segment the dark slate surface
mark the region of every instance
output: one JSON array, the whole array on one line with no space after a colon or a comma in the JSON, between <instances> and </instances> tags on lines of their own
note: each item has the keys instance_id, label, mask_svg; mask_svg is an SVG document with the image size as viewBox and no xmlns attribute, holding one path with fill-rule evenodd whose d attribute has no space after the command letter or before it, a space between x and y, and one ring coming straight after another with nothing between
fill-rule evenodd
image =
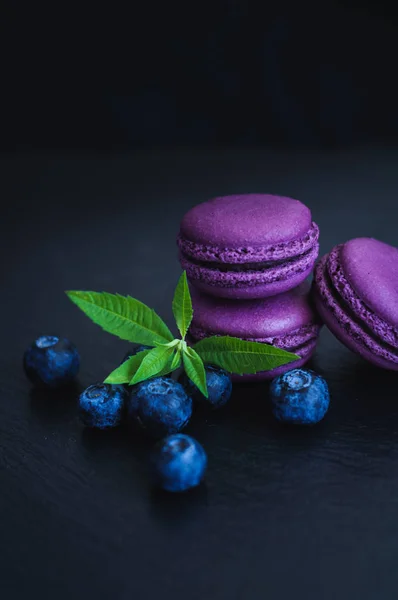
<instances>
[{"instance_id":1,"label":"dark slate surface","mask_svg":"<svg viewBox=\"0 0 398 600\"><path fill-rule=\"evenodd\" d=\"M269 413L266 384L235 387L233 400L227 409L206 417L198 416L186 430L203 443L210 459L206 484L187 496L169 496L151 490L146 478L146 457L152 443L134 439L124 430L103 434L83 430L76 417L77 390L105 376L121 359L129 346L93 325L64 295L64 289L89 289L128 293L151 305L171 324L171 298L180 272L174 242L180 218L189 207L214 195L262 190L297 197L309 205L321 229L321 252L353 236L369 235L397 245L398 152L390 150L359 150L326 155L288 155L252 150L185 150L116 157L44 158L25 157L1 160L1 269L0 472L1 597L7 600L26 598L156 599L225 600L278 599L395 599L397 594L398 508L398 426L397 375L372 368L347 351L324 329L312 366L329 381L333 401L326 420L314 429L285 429L275 423ZM71 337L81 352L82 366L77 389L52 395L32 390L20 366L24 348L39 334L53 332Z\"/></svg>"}]
</instances>

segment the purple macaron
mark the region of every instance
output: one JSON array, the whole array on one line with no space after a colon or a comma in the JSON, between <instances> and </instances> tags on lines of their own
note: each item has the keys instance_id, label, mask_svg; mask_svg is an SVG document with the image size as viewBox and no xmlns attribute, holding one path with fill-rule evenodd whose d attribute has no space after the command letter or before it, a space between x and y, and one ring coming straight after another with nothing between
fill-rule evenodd
<instances>
[{"instance_id":1,"label":"purple macaron","mask_svg":"<svg viewBox=\"0 0 398 600\"><path fill-rule=\"evenodd\" d=\"M228 335L251 341L255 341L270 344L294 353L298 355L300 359L272 370L259 373L253 375L233 376L237 380L270 379L291 369L304 365L314 353L321 325L315 313L309 300L309 284L305 282L293 290L275 297L242 301L227 299L218 299L191 289L194 313L189 332L190 341L196 341L212 335Z\"/></svg>"},{"instance_id":2,"label":"purple macaron","mask_svg":"<svg viewBox=\"0 0 398 600\"><path fill-rule=\"evenodd\" d=\"M330 253L323 257L316 266L313 287L314 300L320 315L326 325L344 345L379 367L398 371L398 249L372 238L357 238L335 247Z\"/></svg>"},{"instance_id":3,"label":"purple macaron","mask_svg":"<svg viewBox=\"0 0 398 600\"><path fill-rule=\"evenodd\" d=\"M291 198L260 194L247 194L218 197L194 207L183 217L177 242L180 250L180 262L190 281L200 290L214 296L237 299L263 298L283 293L299 285L311 273L319 252L319 229L312 220L310 210L299 201Z\"/></svg>"}]
</instances>

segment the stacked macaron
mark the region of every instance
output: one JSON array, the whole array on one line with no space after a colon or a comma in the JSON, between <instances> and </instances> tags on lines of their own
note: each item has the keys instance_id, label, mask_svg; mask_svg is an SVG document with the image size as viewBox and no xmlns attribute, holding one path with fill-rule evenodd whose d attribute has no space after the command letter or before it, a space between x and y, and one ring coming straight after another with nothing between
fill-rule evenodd
<instances>
[{"instance_id":1,"label":"stacked macaron","mask_svg":"<svg viewBox=\"0 0 398 600\"><path fill-rule=\"evenodd\" d=\"M181 264L191 282L194 314L189 334L194 341L212 335L228 335L270 344L297 354L300 360L247 378L270 378L306 363L315 350L321 322L347 347L378 367L398 371L398 249L372 238L358 238L336 246L316 264L311 294L306 279L313 269L319 252L319 230L306 206L297 200L271 195L250 194L216 198L194 207L183 218L178 239Z\"/></svg>"},{"instance_id":2,"label":"stacked macaron","mask_svg":"<svg viewBox=\"0 0 398 600\"><path fill-rule=\"evenodd\" d=\"M320 324L309 297L309 285L305 281L312 271L319 252L319 229L312 219L310 210L301 202L290 198L260 194L250 194L214 198L191 209L183 218L177 240L181 265L186 272L191 285L194 314L189 334L194 341L212 335L229 335L249 340L271 344L295 353L300 359L277 369L260 373L249 378L269 378L306 363L315 350Z\"/></svg>"},{"instance_id":3,"label":"stacked macaron","mask_svg":"<svg viewBox=\"0 0 398 600\"><path fill-rule=\"evenodd\" d=\"M191 209L183 218L177 242L179 247L181 264L192 284L200 290L212 296L239 299L263 298L280 294L296 287L311 273L319 251L319 229L312 220L310 210L298 200L270 195L250 194L214 198Z\"/></svg>"}]
</instances>

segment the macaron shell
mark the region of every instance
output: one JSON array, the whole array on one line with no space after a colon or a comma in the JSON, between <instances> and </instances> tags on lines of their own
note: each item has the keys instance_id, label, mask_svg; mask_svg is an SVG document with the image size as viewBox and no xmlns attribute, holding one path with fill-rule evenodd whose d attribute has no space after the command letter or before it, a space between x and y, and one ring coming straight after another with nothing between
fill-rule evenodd
<instances>
[{"instance_id":1,"label":"macaron shell","mask_svg":"<svg viewBox=\"0 0 398 600\"><path fill-rule=\"evenodd\" d=\"M375 353L376 345L374 345L372 349L366 347L347 332L346 328L340 324L336 317L325 304L321 296L315 290L314 295L314 301L319 314L324 323L340 342L355 353L376 366L390 370L398 370L398 363L394 363L376 354Z\"/></svg>"},{"instance_id":2,"label":"macaron shell","mask_svg":"<svg viewBox=\"0 0 398 600\"><path fill-rule=\"evenodd\" d=\"M345 243L341 251L341 264L348 280L360 298L378 315L394 326L398 328L398 249L372 238L358 238Z\"/></svg>"},{"instance_id":3,"label":"macaron shell","mask_svg":"<svg viewBox=\"0 0 398 600\"><path fill-rule=\"evenodd\" d=\"M333 287L346 305L346 311L352 313L358 321L363 322L376 338L398 350L398 330L392 325L373 311L358 295L345 275L341 262L341 255L345 245L339 245L331 250L327 257L325 266L326 270L322 277L328 277Z\"/></svg>"},{"instance_id":4,"label":"macaron shell","mask_svg":"<svg viewBox=\"0 0 398 600\"><path fill-rule=\"evenodd\" d=\"M302 236L294 240L284 241L277 244L267 245L254 245L251 243L243 246L235 245L231 247L213 246L208 243L205 244L192 241L180 234L177 239L177 244L182 254L195 260L204 263L211 262L216 263L223 263L233 265L271 261L279 261L297 257L309 251L318 245L319 233L319 228L313 221L309 230Z\"/></svg>"},{"instance_id":5,"label":"macaron shell","mask_svg":"<svg viewBox=\"0 0 398 600\"><path fill-rule=\"evenodd\" d=\"M224 287L207 284L201 281L196 280L192 282L198 290L207 294L220 298L242 300L257 299L272 297L286 292L301 284L311 273L313 267L311 266L304 272L291 277L289 279L272 283L258 284L254 286L241 287L237 288L231 287Z\"/></svg>"},{"instance_id":6,"label":"macaron shell","mask_svg":"<svg viewBox=\"0 0 398 600\"><path fill-rule=\"evenodd\" d=\"M192 325L205 331L211 332L211 335L228 333L228 335L243 338L269 338L288 334L302 327L314 322L316 318L309 299L310 286L307 282L302 284L293 290L281 295L277 298L267 298L259 300L248 300L244 302L218 299L199 293L191 286L191 294L194 313Z\"/></svg>"},{"instance_id":7,"label":"macaron shell","mask_svg":"<svg viewBox=\"0 0 398 600\"><path fill-rule=\"evenodd\" d=\"M181 236L195 242L224 248L250 245L261 246L269 246L304 237L311 228L311 214L309 209L300 201L290 198L264 194L245 194L217 197L194 207L182 218L180 230Z\"/></svg>"},{"instance_id":8,"label":"macaron shell","mask_svg":"<svg viewBox=\"0 0 398 600\"><path fill-rule=\"evenodd\" d=\"M241 301L216 299L199 293L192 288L192 298L194 314L190 329L190 334L195 341L213 335L229 335L252 341L271 344L299 355L300 359L272 370L249 375L233 376L236 381L245 381L269 379L298 366L304 365L314 353L320 328L320 324L309 300L309 283L304 283L294 290L275 298Z\"/></svg>"},{"instance_id":9,"label":"macaron shell","mask_svg":"<svg viewBox=\"0 0 398 600\"><path fill-rule=\"evenodd\" d=\"M319 262L316 267L314 276L313 295L317 310L323 321L336 337L346 346L373 364L387 369L398 370L398 352L388 345L384 344L382 340L373 334L366 321L361 321L361 315L351 313L348 306L335 290L331 288L327 273L329 255L325 255Z\"/></svg>"}]
</instances>

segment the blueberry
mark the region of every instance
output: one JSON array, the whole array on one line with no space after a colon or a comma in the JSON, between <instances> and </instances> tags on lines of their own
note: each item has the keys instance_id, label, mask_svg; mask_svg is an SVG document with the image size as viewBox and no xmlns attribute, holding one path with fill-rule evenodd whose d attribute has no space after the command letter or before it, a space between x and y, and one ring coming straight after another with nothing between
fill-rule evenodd
<instances>
[{"instance_id":1,"label":"blueberry","mask_svg":"<svg viewBox=\"0 0 398 600\"><path fill-rule=\"evenodd\" d=\"M180 434L176 434L165 438L159 441L156 445L151 456L151 469L154 481L157 485L165 490L172 492L180 492L185 491L199 485L204 475L207 464L207 456L202 446L194 439L188 435Z\"/></svg>"},{"instance_id":2,"label":"blueberry","mask_svg":"<svg viewBox=\"0 0 398 600\"><path fill-rule=\"evenodd\" d=\"M120 365L133 356L139 353L140 352L147 350L152 349L151 347L144 345L139 345L128 351L121 362Z\"/></svg>"},{"instance_id":3,"label":"blueberry","mask_svg":"<svg viewBox=\"0 0 398 600\"><path fill-rule=\"evenodd\" d=\"M320 421L325 415L329 406L330 397L327 383L321 376L311 371L297 368L289 371L275 378L271 383L270 390L273 414L278 420L289 423L300 424L314 424Z\"/></svg>"},{"instance_id":4,"label":"blueberry","mask_svg":"<svg viewBox=\"0 0 398 600\"><path fill-rule=\"evenodd\" d=\"M193 400L201 404L209 406L214 409L220 408L226 404L230 398L232 393L232 382L229 373L223 369L219 367L211 365L206 365L205 368L207 385L209 397L207 398L202 394L194 383L189 379L184 372L180 377L180 381L186 390L187 394L191 396Z\"/></svg>"},{"instance_id":5,"label":"blueberry","mask_svg":"<svg viewBox=\"0 0 398 600\"><path fill-rule=\"evenodd\" d=\"M192 400L186 393L181 384L167 377L157 377L140 383L132 387L130 397L127 404L128 416L133 423L136 422L151 435L155 437L161 437L178 432L183 429L190 419L192 412Z\"/></svg>"},{"instance_id":6,"label":"blueberry","mask_svg":"<svg viewBox=\"0 0 398 600\"><path fill-rule=\"evenodd\" d=\"M23 363L26 374L32 383L52 387L58 387L66 384L72 381L76 376L78 372L80 364L80 358L77 349L69 340L53 335L44 335L37 338L27 350L24 355Z\"/></svg>"},{"instance_id":7,"label":"blueberry","mask_svg":"<svg viewBox=\"0 0 398 600\"><path fill-rule=\"evenodd\" d=\"M120 424L123 414L127 394L125 388L120 385L115 385L100 383L89 386L79 397L79 414L83 423L88 427L103 429L114 427Z\"/></svg>"}]
</instances>

